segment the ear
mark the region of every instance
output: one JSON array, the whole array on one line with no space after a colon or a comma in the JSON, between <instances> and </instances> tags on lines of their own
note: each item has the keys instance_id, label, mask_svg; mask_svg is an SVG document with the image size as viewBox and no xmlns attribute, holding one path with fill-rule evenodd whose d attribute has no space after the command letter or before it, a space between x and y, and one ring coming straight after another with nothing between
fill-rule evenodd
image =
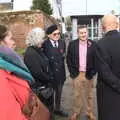
<instances>
[{"instance_id":1,"label":"ear","mask_svg":"<svg viewBox=\"0 0 120 120\"><path fill-rule=\"evenodd\" d=\"M118 29L119 31L120 27L120 26L118 22L116 24L116 29Z\"/></svg>"},{"instance_id":2,"label":"ear","mask_svg":"<svg viewBox=\"0 0 120 120\"><path fill-rule=\"evenodd\" d=\"M50 39L51 35L52 34L50 34L46 36L48 36Z\"/></svg>"},{"instance_id":3,"label":"ear","mask_svg":"<svg viewBox=\"0 0 120 120\"><path fill-rule=\"evenodd\" d=\"M103 25L101 27L102 32L105 32L106 27Z\"/></svg>"}]
</instances>

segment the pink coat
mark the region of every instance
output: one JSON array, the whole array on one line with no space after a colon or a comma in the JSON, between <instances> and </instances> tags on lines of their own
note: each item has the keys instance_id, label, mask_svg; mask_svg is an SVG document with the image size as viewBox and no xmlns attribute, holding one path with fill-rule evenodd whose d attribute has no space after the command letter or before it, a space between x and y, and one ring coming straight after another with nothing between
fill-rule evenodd
<instances>
[{"instance_id":1,"label":"pink coat","mask_svg":"<svg viewBox=\"0 0 120 120\"><path fill-rule=\"evenodd\" d=\"M21 109L26 103L28 99L29 95L29 91L30 89L28 84L27 81L23 80L22 79L17 77L13 74L11 74L11 73L4 70L0 69L0 120L27 120L27 119L22 112Z\"/></svg>"}]
</instances>

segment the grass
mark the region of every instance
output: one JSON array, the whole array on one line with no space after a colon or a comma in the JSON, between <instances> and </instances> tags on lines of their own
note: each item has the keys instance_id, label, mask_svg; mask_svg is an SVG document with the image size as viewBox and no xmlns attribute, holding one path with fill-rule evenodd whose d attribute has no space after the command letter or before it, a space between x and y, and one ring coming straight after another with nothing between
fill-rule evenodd
<instances>
[{"instance_id":1,"label":"grass","mask_svg":"<svg viewBox=\"0 0 120 120\"><path fill-rule=\"evenodd\" d=\"M54 115L54 120L68 120L68 118L58 116Z\"/></svg>"},{"instance_id":2,"label":"grass","mask_svg":"<svg viewBox=\"0 0 120 120\"><path fill-rule=\"evenodd\" d=\"M24 48L16 48L15 51L23 58L25 50Z\"/></svg>"},{"instance_id":3,"label":"grass","mask_svg":"<svg viewBox=\"0 0 120 120\"><path fill-rule=\"evenodd\" d=\"M25 50L24 48L16 48L15 50L19 55L23 55Z\"/></svg>"}]
</instances>

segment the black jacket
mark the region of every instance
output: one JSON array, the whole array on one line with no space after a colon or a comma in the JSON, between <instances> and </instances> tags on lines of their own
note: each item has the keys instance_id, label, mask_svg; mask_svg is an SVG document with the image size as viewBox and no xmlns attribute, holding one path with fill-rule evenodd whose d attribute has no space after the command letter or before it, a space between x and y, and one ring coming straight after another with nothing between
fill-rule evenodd
<instances>
[{"instance_id":1,"label":"black jacket","mask_svg":"<svg viewBox=\"0 0 120 120\"><path fill-rule=\"evenodd\" d=\"M65 69L64 59L65 57L65 42L61 40L58 40L58 48L53 47L52 42L51 44L50 40L46 40L43 45L44 52L47 57L48 57L50 64L50 68L51 68L54 75L54 82L56 86L60 84L63 84L66 78Z\"/></svg>"},{"instance_id":2,"label":"black jacket","mask_svg":"<svg viewBox=\"0 0 120 120\"><path fill-rule=\"evenodd\" d=\"M72 41L69 43L69 44L67 52L67 64L70 74L71 78L73 78L77 77L77 76L79 73L79 58L80 60L79 55L79 39L77 39ZM93 74L95 74L95 71L91 69L93 68L95 67L91 66L95 64L91 64L91 62L95 62L93 60L89 59L90 64L92 65L88 68L92 70L90 70L90 73L89 70L87 74L89 77L89 79L92 78ZM92 43L93 45L93 41L89 40L88 39L87 46L87 57L90 51L90 47Z\"/></svg>"},{"instance_id":3,"label":"black jacket","mask_svg":"<svg viewBox=\"0 0 120 120\"><path fill-rule=\"evenodd\" d=\"M51 70L50 70L48 58L44 55L42 48L41 49L31 46L27 48L25 52L24 61L26 65L30 71L33 77L35 78L36 82L42 85L45 84L43 85L47 85L49 84L53 85L53 78L52 74L53 75Z\"/></svg>"},{"instance_id":4,"label":"black jacket","mask_svg":"<svg viewBox=\"0 0 120 120\"><path fill-rule=\"evenodd\" d=\"M119 114L120 108L120 70L120 33L116 30L112 30L114 31L110 31L107 33L105 35L98 43L93 45L93 52L95 59L95 69L96 69L98 73L97 84L97 94L98 112L98 120L119 120L120 118L120 112Z\"/></svg>"}]
</instances>

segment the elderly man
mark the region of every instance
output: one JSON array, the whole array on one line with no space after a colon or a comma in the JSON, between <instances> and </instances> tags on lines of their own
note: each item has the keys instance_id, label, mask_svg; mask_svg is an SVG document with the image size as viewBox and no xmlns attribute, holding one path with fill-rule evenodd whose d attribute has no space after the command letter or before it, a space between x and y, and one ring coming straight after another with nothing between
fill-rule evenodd
<instances>
[{"instance_id":1,"label":"elderly man","mask_svg":"<svg viewBox=\"0 0 120 120\"><path fill-rule=\"evenodd\" d=\"M61 106L60 105L61 101L61 97L62 89L64 84L65 78L66 80L65 69L64 61L65 53L65 43L64 41L60 39L60 32L57 25L53 24L54 25L49 26L46 31L47 37L48 35L48 40L45 41L43 45L44 52L48 58L50 63L50 66L52 70L54 78L54 87L53 85L55 92L55 103L54 110L57 115L60 115L65 117L69 116L66 113L61 110Z\"/></svg>"},{"instance_id":2,"label":"elderly man","mask_svg":"<svg viewBox=\"0 0 120 120\"><path fill-rule=\"evenodd\" d=\"M94 48L93 49L93 52L91 52L92 55L93 53L96 61L95 63L96 65L96 69L98 72L97 90L97 94L98 112L98 120L119 120L120 118L120 63L119 65L120 59L120 34L117 30L118 26L117 17L111 14L107 14L109 15L105 15L102 20L102 29L105 34L103 38L96 44L90 47ZM89 57L91 57L90 55ZM90 70L89 68L88 70ZM90 69L90 66L89 67Z\"/></svg>"}]
</instances>

